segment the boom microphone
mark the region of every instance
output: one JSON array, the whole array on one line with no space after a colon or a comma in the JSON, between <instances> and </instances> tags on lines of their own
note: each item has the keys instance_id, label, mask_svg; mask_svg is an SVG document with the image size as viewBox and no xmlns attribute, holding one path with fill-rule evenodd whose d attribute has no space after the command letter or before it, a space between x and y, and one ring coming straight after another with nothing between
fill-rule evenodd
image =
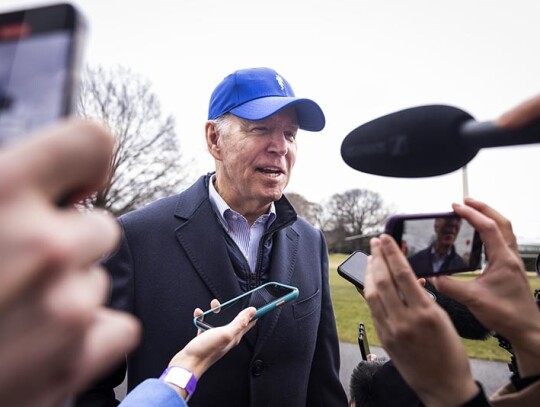
<instances>
[{"instance_id":1,"label":"boom microphone","mask_svg":"<svg viewBox=\"0 0 540 407\"><path fill-rule=\"evenodd\" d=\"M377 175L410 178L435 176L451 172L460 168L474 158L480 148L540 143L540 120L520 129L509 130L498 127L492 122L478 122L468 113L455 107L443 105L429 105L402 110L373 120L358 127L347 135L341 145L341 154L344 161L351 167L359 171Z\"/></svg>"}]
</instances>

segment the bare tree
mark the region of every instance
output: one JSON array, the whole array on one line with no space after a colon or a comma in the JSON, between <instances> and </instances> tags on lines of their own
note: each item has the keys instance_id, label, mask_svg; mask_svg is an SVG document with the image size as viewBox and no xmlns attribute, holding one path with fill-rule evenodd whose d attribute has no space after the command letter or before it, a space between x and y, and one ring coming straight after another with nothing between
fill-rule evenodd
<instances>
[{"instance_id":1,"label":"bare tree","mask_svg":"<svg viewBox=\"0 0 540 407\"><path fill-rule=\"evenodd\" d=\"M81 116L96 120L107 126L117 140L115 151L111 164L110 180L106 187L82 203L86 207L99 207L108 209L117 216L137 208L149 202L176 192L186 179L186 171L182 159L175 130L175 123L172 116L163 117L159 101L156 95L152 90L149 81L123 67L110 69L98 68L86 68L83 75L78 106L78 111Z\"/></svg>"},{"instance_id":2,"label":"bare tree","mask_svg":"<svg viewBox=\"0 0 540 407\"><path fill-rule=\"evenodd\" d=\"M291 192L286 194L287 198L293 206L297 213L313 225L320 228L322 226L321 221L321 217L322 209L321 205L309 201L304 197L297 193Z\"/></svg>"},{"instance_id":3,"label":"bare tree","mask_svg":"<svg viewBox=\"0 0 540 407\"><path fill-rule=\"evenodd\" d=\"M329 227L325 231L330 245L335 245L334 251L351 251L350 244L344 243L345 239L352 236L360 236L381 232L385 220L391 211L384 204L382 197L376 192L364 189L352 189L344 192L332 195L326 206L326 210L329 217Z\"/></svg>"}]
</instances>

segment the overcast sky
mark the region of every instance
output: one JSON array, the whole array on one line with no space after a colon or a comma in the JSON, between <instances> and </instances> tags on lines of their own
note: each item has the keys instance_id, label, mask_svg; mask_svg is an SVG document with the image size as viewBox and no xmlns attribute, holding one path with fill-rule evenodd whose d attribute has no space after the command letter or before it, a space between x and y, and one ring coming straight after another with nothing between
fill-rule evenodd
<instances>
[{"instance_id":1,"label":"overcast sky","mask_svg":"<svg viewBox=\"0 0 540 407\"><path fill-rule=\"evenodd\" d=\"M186 157L197 157L200 174L214 167L205 149L203 129L210 93L224 76L239 68L266 66L274 68L291 83L297 96L308 97L318 102L326 114L327 126L321 133L300 132L298 159L288 191L296 191L315 203L350 188L366 188L380 193L387 204L394 206L398 212L411 213L450 210L451 202L462 200L462 177L460 171L437 177L409 180L363 174L348 167L341 159L340 146L344 137L360 124L393 111L424 104L446 104L459 107L481 121L493 119L513 105L540 92L540 2L536 0L461 0L447 1L425 0L276 0L272 1L238 0L79 0L74 2L87 17L89 24L85 61L91 65L126 66L150 80L161 101L164 112L175 116L180 143ZM489 203L513 221L516 234L525 237L540 237L540 194L537 187L540 173L540 146L483 149L468 166L470 196ZM0 0L1 6L47 3L42 1Z\"/></svg>"}]
</instances>

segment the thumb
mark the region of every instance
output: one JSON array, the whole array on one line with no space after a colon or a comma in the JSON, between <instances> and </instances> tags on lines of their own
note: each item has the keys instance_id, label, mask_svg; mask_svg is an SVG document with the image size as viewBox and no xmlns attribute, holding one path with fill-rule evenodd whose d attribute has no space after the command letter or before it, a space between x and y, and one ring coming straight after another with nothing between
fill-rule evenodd
<instances>
[{"instance_id":1,"label":"thumb","mask_svg":"<svg viewBox=\"0 0 540 407\"><path fill-rule=\"evenodd\" d=\"M466 306L469 301L468 300L471 296L471 289L470 282L461 281L450 278L447 276L442 276L435 278L429 280L435 287L439 292L452 298L462 304Z\"/></svg>"}]
</instances>

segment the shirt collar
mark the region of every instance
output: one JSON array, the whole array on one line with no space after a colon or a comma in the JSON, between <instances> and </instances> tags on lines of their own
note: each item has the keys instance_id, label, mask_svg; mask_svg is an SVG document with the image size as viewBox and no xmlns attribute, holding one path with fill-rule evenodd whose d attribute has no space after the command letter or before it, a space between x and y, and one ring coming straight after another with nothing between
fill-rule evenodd
<instances>
[{"instance_id":1,"label":"shirt collar","mask_svg":"<svg viewBox=\"0 0 540 407\"><path fill-rule=\"evenodd\" d=\"M209 183L209 199L212 205L216 211L221 222L228 230L228 223L225 216L226 211L230 211L237 214L224 200L217 191L214 186L214 181L216 176L215 174L210 177ZM276 210L274 202L272 202L269 209L268 213L260 216L259 219L266 218L266 229L273 223L276 218ZM238 215L242 216L241 214Z\"/></svg>"}]
</instances>

